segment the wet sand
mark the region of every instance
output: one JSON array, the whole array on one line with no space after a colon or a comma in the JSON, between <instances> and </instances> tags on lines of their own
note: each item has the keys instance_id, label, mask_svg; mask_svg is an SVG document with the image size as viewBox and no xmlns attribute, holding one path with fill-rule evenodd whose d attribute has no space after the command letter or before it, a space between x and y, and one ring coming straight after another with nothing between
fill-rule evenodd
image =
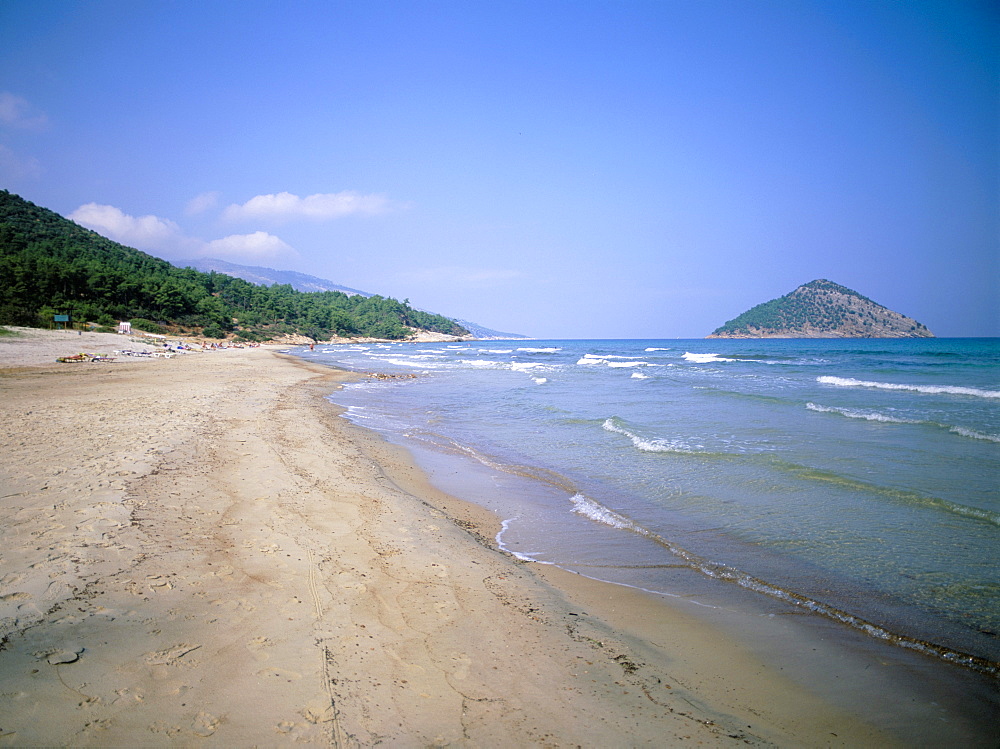
<instances>
[{"instance_id":1,"label":"wet sand","mask_svg":"<svg viewBox=\"0 0 1000 749\"><path fill-rule=\"evenodd\" d=\"M339 746L737 746L903 746L905 738L837 707L704 620L645 594L517 560L495 548L498 521L490 512L435 490L405 452L342 420L325 396L353 374L321 369L262 348L182 355L169 360L36 366L11 353L0 338L0 449L0 745L259 746L305 743Z\"/></svg>"}]
</instances>

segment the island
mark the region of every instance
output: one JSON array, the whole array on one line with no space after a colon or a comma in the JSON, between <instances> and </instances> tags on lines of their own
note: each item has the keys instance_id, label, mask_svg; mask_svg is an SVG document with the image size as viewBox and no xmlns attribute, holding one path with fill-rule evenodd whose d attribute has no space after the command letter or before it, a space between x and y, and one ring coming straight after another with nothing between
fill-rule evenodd
<instances>
[{"instance_id":1,"label":"island","mask_svg":"<svg viewBox=\"0 0 1000 749\"><path fill-rule=\"evenodd\" d=\"M933 333L924 325L911 318L882 306L853 290L825 279L818 279L801 286L781 297L755 306L713 331L707 338L901 338L934 337Z\"/></svg>"}]
</instances>

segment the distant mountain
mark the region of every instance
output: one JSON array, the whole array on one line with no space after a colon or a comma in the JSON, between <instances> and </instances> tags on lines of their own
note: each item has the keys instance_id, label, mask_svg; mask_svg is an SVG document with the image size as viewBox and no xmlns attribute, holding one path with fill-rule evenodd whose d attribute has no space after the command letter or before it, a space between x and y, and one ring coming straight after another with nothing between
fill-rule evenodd
<instances>
[{"instance_id":1,"label":"distant mountain","mask_svg":"<svg viewBox=\"0 0 1000 749\"><path fill-rule=\"evenodd\" d=\"M500 332L472 322L458 319L454 321L464 328L470 331L473 337L479 339L493 339L497 340L508 339L526 339L530 337L520 334L508 333Z\"/></svg>"},{"instance_id":2,"label":"distant mountain","mask_svg":"<svg viewBox=\"0 0 1000 749\"><path fill-rule=\"evenodd\" d=\"M254 266L244 266L213 258L174 261L174 265L181 268L190 267L203 272L216 272L243 279L251 283L264 285L285 284L291 285L295 290L305 292L328 291L340 291L348 295L375 296L373 294L336 284L328 280L301 273Z\"/></svg>"},{"instance_id":3,"label":"distant mountain","mask_svg":"<svg viewBox=\"0 0 1000 749\"><path fill-rule=\"evenodd\" d=\"M292 271L285 271L255 266L244 266L213 258L201 258L173 262L179 268L190 267L203 272L216 272L245 280L251 283L269 286L276 284L288 284L298 291L306 292L325 291L339 291L349 295L358 295L371 298L374 294L336 284L326 279ZM524 339L528 336L497 331L473 322L455 319L456 323L470 332L473 337L480 339Z\"/></svg>"},{"instance_id":4,"label":"distant mountain","mask_svg":"<svg viewBox=\"0 0 1000 749\"><path fill-rule=\"evenodd\" d=\"M819 279L799 287L787 295L753 307L714 331L708 338L898 338L933 337L932 333L921 323L876 303L853 290L824 279Z\"/></svg>"}]
</instances>

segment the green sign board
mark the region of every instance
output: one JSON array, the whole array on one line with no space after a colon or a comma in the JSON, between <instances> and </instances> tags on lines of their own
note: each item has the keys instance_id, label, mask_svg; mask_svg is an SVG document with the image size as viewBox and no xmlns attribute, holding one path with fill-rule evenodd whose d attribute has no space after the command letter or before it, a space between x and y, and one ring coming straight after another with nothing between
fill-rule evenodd
<instances>
[{"instance_id":1,"label":"green sign board","mask_svg":"<svg viewBox=\"0 0 1000 749\"><path fill-rule=\"evenodd\" d=\"M69 322L71 316L67 315L54 315L54 322Z\"/></svg>"}]
</instances>

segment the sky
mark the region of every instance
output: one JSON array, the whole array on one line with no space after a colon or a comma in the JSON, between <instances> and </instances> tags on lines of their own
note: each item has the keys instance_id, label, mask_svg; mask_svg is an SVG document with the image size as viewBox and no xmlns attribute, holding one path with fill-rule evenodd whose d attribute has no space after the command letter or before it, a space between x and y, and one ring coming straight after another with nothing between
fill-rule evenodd
<instances>
[{"instance_id":1,"label":"sky","mask_svg":"<svg viewBox=\"0 0 1000 749\"><path fill-rule=\"evenodd\" d=\"M751 307L820 277L832 280L923 323L939 336L1000 336L1000 6L987 0L592 0L236 2L0 0L0 186L120 242L172 261L202 257L305 273L500 330L543 338L697 338Z\"/></svg>"}]
</instances>

